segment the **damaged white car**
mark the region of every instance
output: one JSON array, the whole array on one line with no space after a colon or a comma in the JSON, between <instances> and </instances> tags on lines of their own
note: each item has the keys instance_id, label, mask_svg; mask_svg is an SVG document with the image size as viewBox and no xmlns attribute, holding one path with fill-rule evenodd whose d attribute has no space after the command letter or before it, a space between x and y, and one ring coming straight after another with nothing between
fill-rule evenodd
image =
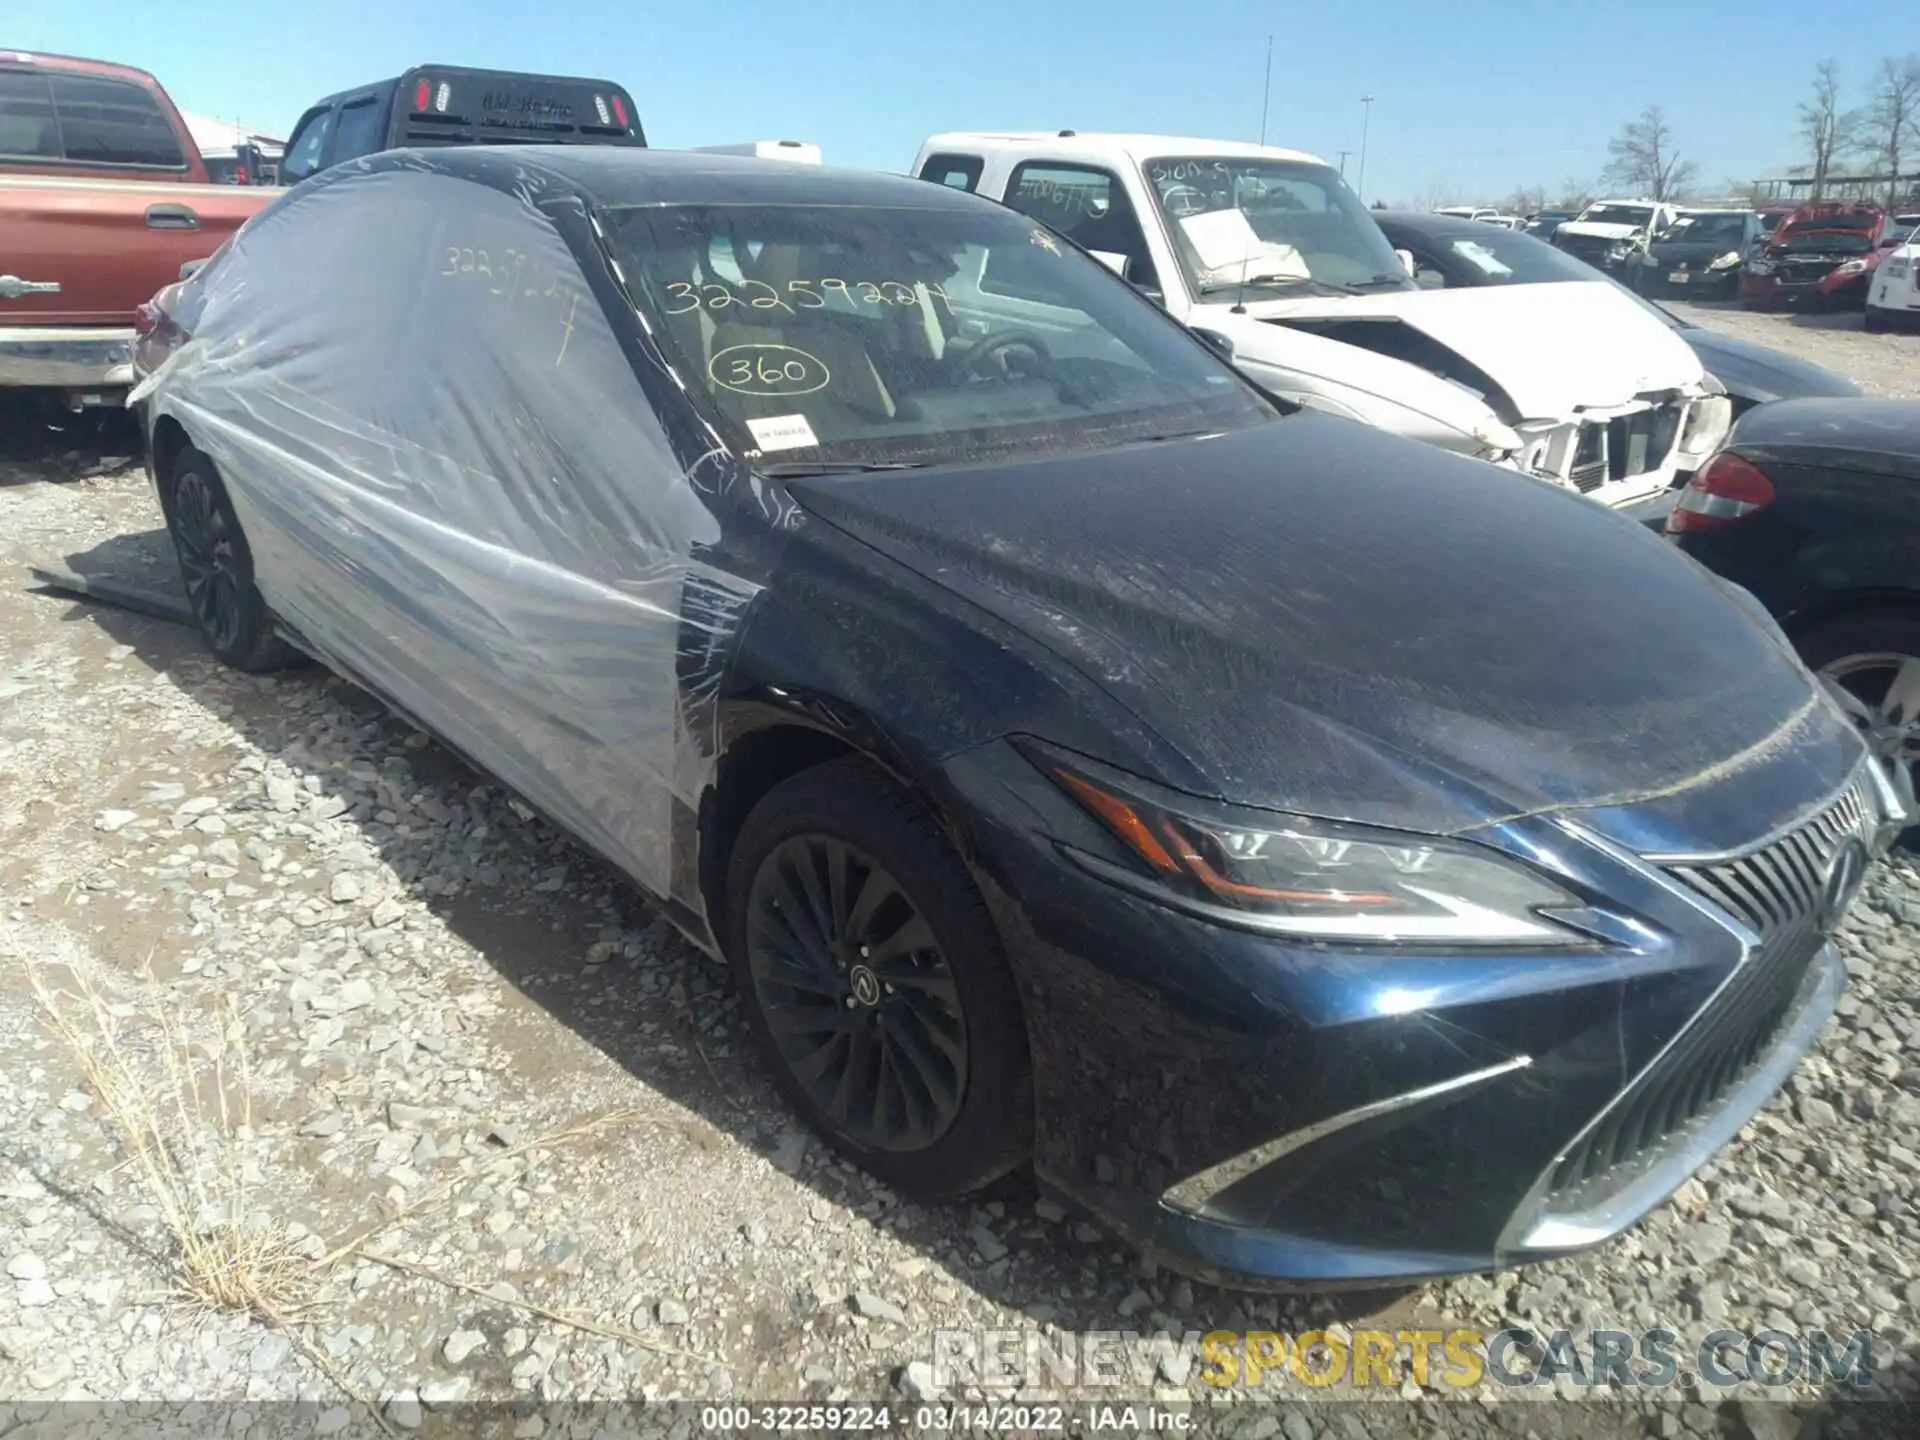
<instances>
[{"instance_id":1,"label":"damaged white car","mask_svg":"<svg viewBox=\"0 0 1920 1440\"><path fill-rule=\"evenodd\" d=\"M1608 199L1588 205L1574 220L1562 224L1554 235L1552 244L1611 274L1620 270L1632 255L1645 251L1653 238L1677 224L1680 213L1676 206L1647 199Z\"/></svg>"},{"instance_id":2,"label":"damaged white car","mask_svg":"<svg viewBox=\"0 0 1920 1440\"><path fill-rule=\"evenodd\" d=\"M1331 165L1302 152L1223 140L1071 133L946 133L928 139L915 162L915 175L987 194L1033 217L1096 255L1233 358L1241 370L1271 393L1563 484L1614 507L1663 491L1711 453L1730 426L1730 406L1688 346L1631 297L1611 286L1575 283L1423 292L1366 209ZM989 266L975 279L995 325L1052 340L1047 306L996 280Z\"/></svg>"}]
</instances>

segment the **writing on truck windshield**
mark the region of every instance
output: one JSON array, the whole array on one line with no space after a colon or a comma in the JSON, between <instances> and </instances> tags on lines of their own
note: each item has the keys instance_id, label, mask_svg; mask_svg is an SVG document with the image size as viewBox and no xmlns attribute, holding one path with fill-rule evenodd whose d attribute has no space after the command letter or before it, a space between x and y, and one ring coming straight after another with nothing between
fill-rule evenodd
<instances>
[{"instance_id":1,"label":"writing on truck windshield","mask_svg":"<svg viewBox=\"0 0 1920 1440\"><path fill-rule=\"evenodd\" d=\"M1370 214L1331 166L1256 157L1182 156L1146 160L1143 171L1194 291L1204 297L1245 286L1340 293L1363 293L1412 288L1403 266Z\"/></svg>"},{"instance_id":2,"label":"writing on truck windshield","mask_svg":"<svg viewBox=\"0 0 1920 1440\"><path fill-rule=\"evenodd\" d=\"M760 468L919 465L1097 448L1168 435L1211 432L1267 422L1276 412L1233 373L1150 304L1044 227L1012 212L909 207L809 207L778 204L617 208L602 217L610 246L637 304L702 408Z\"/></svg>"}]
</instances>

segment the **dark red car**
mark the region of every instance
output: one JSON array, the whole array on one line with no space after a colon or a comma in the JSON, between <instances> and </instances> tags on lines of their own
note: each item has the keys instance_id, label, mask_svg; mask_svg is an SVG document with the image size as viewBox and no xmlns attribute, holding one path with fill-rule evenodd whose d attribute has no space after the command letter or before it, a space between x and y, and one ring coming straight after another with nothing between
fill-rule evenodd
<instances>
[{"instance_id":1,"label":"dark red car","mask_svg":"<svg viewBox=\"0 0 1920 1440\"><path fill-rule=\"evenodd\" d=\"M1799 305L1833 308L1863 308L1872 276L1886 250L1899 245L1884 208L1868 202L1825 202L1801 207L1778 226L1767 246L1744 267L1739 290L1746 308L1767 309Z\"/></svg>"}]
</instances>

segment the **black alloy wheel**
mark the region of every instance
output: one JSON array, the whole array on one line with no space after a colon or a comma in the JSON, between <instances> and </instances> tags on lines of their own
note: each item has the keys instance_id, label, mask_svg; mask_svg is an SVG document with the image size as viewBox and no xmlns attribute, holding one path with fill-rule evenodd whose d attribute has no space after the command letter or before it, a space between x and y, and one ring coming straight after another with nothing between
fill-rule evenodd
<instances>
[{"instance_id":1,"label":"black alloy wheel","mask_svg":"<svg viewBox=\"0 0 1920 1440\"><path fill-rule=\"evenodd\" d=\"M1028 1161L1032 1149L1033 1099L1024 1014L997 929L968 869L938 823L914 797L862 758L850 757L807 769L773 787L747 816L728 856L722 932L739 994L780 1089L839 1150L892 1187L916 1199L939 1200L979 1192Z\"/></svg>"},{"instance_id":2,"label":"black alloy wheel","mask_svg":"<svg viewBox=\"0 0 1920 1440\"><path fill-rule=\"evenodd\" d=\"M217 658L241 670L262 671L280 668L298 660L298 654L277 635L271 615L255 583L252 555L224 485L210 458L189 448L177 458L162 486L163 509L180 567L182 582L195 622Z\"/></svg>"},{"instance_id":3,"label":"black alloy wheel","mask_svg":"<svg viewBox=\"0 0 1920 1440\"><path fill-rule=\"evenodd\" d=\"M749 901L746 953L760 1007L791 1072L835 1128L862 1145L889 1151L922 1149L948 1131L959 1112L967 1081L967 1029L953 973L927 921L890 873L870 856L839 838L814 833L783 841L761 865Z\"/></svg>"},{"instance_id":4,"label":"black alloy wheel","mask_svg":"<svg viewBox=\"0 0 1920 1440\"><path fill-rule=\"evenodd\" d=\"M216 650L231 647L238 639L244 622L241 610L241 580L236 571L232 529L223 506L216 504L208 475L200 468L190 467L177 476L173 491L173 534L189 603L200 627Z\"/></svg>"}]
</instances>

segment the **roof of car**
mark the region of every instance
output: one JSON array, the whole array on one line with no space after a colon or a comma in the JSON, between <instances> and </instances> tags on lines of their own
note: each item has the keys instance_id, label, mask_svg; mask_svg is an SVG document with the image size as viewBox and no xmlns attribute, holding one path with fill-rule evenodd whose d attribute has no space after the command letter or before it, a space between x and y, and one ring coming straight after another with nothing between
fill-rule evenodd
<instances>
[{"instance_id":1,"label":"roof of car","mask_svg":"<svg viewBox=\"0 0 1920 1440\"><path fill-rule=\"evenodd\" d=\"M928 137L922 148L923 152L971 149L975 151L1038 148L1060 156L1092 159L1111 155L1117 150L1135 161L1158 157L1191 156L1274 159L1317 164L1327 163L1318 156L1305 151L1246 142L1162 134L1115 132L1040 131L1008 132L945 132Z\"/></svg>"},{"instance_id":2,"label":"roof of car","mask_svg":"<svg viewBox=\"0 0 1920 1440\"><path fill-rule=\"evenodd\" d=\"M153 88L160 88L153 75L145 70L120 63L40 51L8 49L0 51L0 65L8 68L27 67L143 82Z\"/></svg>"},{"instance_id":3,"label":"roof of car","mask_svg":"<svg viewBox=\"0 0 1920 1440\"><path fill-rule=\"evenodd\" d=\"M371 80L336 91L315 101L308 109L317 109L366 94L371 91L395 86L402 80L421 71L430 71L436 76L452 77L471 76L499 77L526 83L556 83L625 91L625 87L614 82L591 77L549 75L542 73L429 63L412 66L397 75L391 75Z\"/></svg>"},{"instance_id":4,"label":"roof of car","mask_svg":"<svg viewBox=\"0 0 1920 1440\"><path fill-rule=\"evenodd\" d=\"M1384 226L1391 224L1429 234L1457 234L1481 236L1492 230L1499 230L1507 227L1491 225L1486 220L1475 220L1459 214L1417 211L1376 210L1370 212L1378 223Z\"/></svg>"},{"instance_id":5,"label":"roof of car","mask_svg":"<svg viewBox=\"0 0 1920 1440\"><path fill-rule=\"evenodd\" d=\"M324 172L313 184L343 171L343 176L371 171L429 171L536 198L575 195L595 207L735 203L900 206L951 209L989 205L993 202L952 187L899 175L744 156L623 146L514 144L502 146L442 146L384 151Z\"/></svg>"}]
</instances>

